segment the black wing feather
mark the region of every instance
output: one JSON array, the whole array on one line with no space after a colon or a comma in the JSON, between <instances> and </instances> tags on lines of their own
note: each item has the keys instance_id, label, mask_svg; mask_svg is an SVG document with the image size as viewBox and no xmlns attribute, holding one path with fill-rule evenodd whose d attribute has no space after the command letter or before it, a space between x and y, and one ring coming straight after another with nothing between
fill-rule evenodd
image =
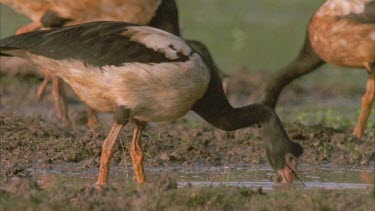
<instances>
[{"instance_id":1,"label":"black wing feather","mask_svg":"<svg viewBox=\"0 0 375 211\"><path fill-rule=\"evenodd\" d=\"M33 54L41 55L50 58L58 60L69 59L79 60L93 66L99 66L112 65L119 66L125 63L130 63L134 62L143 63L154 63L184 61L188 60L188 56L181 56L174 60L167 58L164 53L155 51L138 42L131 41L130 38L120 34L128 29L125 27L137 25L123 22L93 22L72 26L64 27L59 29L40 31L36 31L24 34L18 35L0 40L0 50L3 51L11 49L20 49L25 50ZM5 51L3 54L7 54Z\"/></svg>"}]
</instances>

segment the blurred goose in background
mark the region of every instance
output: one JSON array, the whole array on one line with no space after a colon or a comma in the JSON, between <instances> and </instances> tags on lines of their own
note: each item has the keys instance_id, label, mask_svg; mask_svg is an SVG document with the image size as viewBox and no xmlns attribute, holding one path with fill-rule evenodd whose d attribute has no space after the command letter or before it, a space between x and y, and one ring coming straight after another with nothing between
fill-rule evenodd
<instances>
[{"instance_id":1,"label":"blurred goose in background","mask_svg":"<svg viewBox=\"0 0 375 211\"><path fill-rule=\"evenodd\" d=\"M361 112L353 133L358 138L362 137L370 114L375 97L375 0L328 0L321 6L313 16L308 27L306 39L303 47L296 59L280 70L267 84L264 92L264 97L261 102L274 108L281 92L283 88L295 79L313 71L325 63L346 67L353 67L366 69L369 75L366 85L366 91L362 99Z\"/></svg>"},{"instance_id":2,"label":"blurred goose in background","mask_svg":"<svg viewBox=\"0 0 375 211\"><path fill-rule=\"evenodd\" d=\"M36 1L22 0L0 0L0 2L10 7L19 13L29 18L33 22L18 29L17 34L23 33L35 30L42 27L46 24L50 27L60 27L68 23L70 25L88 22L90 21L109 20L126 20L129 22L145 25L151 22L162 2L159 0L83 0L79 1L67 0L40 0ZM174 1L166 0L165 4L175 3ZM47 19L42 19L47 13Z\"/></svg>"}]
</instances>

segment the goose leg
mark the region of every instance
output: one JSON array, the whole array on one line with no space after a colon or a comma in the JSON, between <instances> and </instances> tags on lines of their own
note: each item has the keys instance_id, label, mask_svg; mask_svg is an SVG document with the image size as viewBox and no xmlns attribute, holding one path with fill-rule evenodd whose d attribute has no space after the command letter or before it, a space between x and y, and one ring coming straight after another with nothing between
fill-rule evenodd
<instances>
[{"instance_id":1,"label":"goose leg","mask_svg":"<svg viewBox=\"0 0 375 211\"><path fill-rule=\"evenodd\" d=\"M93 109L89 107L87 107L87 113L88 117L87 122L87 126L90 128L95 128L97 127L99 122L98 117L96 110Z\"/></svg>"},{"instance_id":2,"label":"goose leg","mask_svg":"<svg viewBox=\"0 0 375 211\"><path fill-rule=\"evenodd\" d=\"M62 80L58 77L57 76L53 76L48 69L42 68L41 70L43 74L44 78L43 82L42 83L39 87L36 96L36 100L39 101L42 99L45 90L47 85L48 85L49 80L52 79L52 95L55 106L56 111L59 119L63 120L65 125L70 125L70 122L68 112L68 107L67 107L65 91L64 89Z\"/></svg>"},{"instance_id":3,"label":"goose leg","mask_svg":"<svg viewBox=\"0 0 375 211\"><path fill-rule=\"evenodd\" d=\"M134 130L133 138L131 146L130 153L132 160L137 183L140 184L144 183L146 179L145 178L143 163L144 156L143 155L141 144L141 137L142 131L146 123L137 121Z\"/></svg>"},{"instance_id":4,"label":"goose leg","mask_svg":"<svg viewBox=\"0 0 375 211\"><path fill-rule=\"evenodd\" d=\"M52 94L58 118L63 120L65 125L70 125L70 122L68 113L68 109L66 101L65 91L63 87L63 80L56 76L52 76Z\"/></svg>"},{"instance_id":5,"label":"goose leg","mask_svg":"<svg viewBox=\"0 0 375 211\"><path fill-rule=\"evenodd\" d=\"M51 79L51 75L48 70L44 69L41 69L42 72L44 76L44 79L42 83L39 87L37 91L36 98L37 102L39 102L42 98L45 90L47 86L50 79Z\"/></svg>"},{"instance_id":6,"label":"goose leg","mask_svg":"<svg viewBox=\"0 0 375 211\"><path fill-rule=\"evenodd\" d=\"M363 97L362 98L362 102L360 115L356 126L353 132L353 135L359 138L361 138L363 135L366 125L366 123L371 112L371 110L375 97L375 71L368 68L370 74L366 84L366 91Z\"/></svg>"},{"instance_id":7,"label":"goose leg","mask_svg":"<svg viewBox=\"0 0 375 211\"><path fill-rule=\"evenodd\" d=\"M42 98L47 85L48 85L49 79L50 78L45 77L43 81L39 87L37 91L36 97L36 101L39 102Z\"/></svg>"},{"instance_id":8,"label":"goose leg","mask_svg":"<svg viewBox=\"0 0 375 211\"><path fill-rule=\"evenodd\" d=\"M114 123L112 127L110 132L104 141L102 147L102 153L101 158L99 175L98 180L96 184L98 188L102 188L103 187L107 184L110 166L110 162L112 157L114 153L114 147L118 136L123 126L124 126L128 123L130 114L130 110L128 109L124 106L120 106L115 109L113 116L114 120Z\"/></svg>"}]
</instances>

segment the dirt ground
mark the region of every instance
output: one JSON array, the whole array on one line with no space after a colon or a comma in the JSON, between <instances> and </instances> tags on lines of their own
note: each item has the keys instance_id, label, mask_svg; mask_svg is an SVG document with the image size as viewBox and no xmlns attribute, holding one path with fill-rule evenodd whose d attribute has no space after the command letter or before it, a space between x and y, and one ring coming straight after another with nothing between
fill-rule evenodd
<instances>
[{"instance_id":1,"label":"dirt ground","mask_svg":"<svg viewBox=\"0 0 375 211\"><path fill-rule=\"evenodd\" d=\"M305 191L301 190L289 191L278 190L273 192L265 192L260 189L256 189L220 186L216 187L209 186L205 187L200 187L188 186L181 188L177 188L175 180L166 175L157 182L153 184L146 184L140 190L133 184L126 184L114 187L110 186L102 191L97 191L93 186L86 186L78 190L68 188L63 184L53 189L47 190L41 189L36 181L31 178L25 179L21 178L14 179L11 184L4 189L0 190L0 207L3 210L245 210L340 210L372 210L374 206L373 193L353 190L349 191L331 190L313 190Z\"/></svg>"},{"instance_id":2,"label":"dirt ground","mask_svg":"<svg viewBox=\"0 0 375 211\"><path fill-rule=\"evenodd\" d=\"M52 165L56 162L68 162L81 163L83 168L98 168L101 149L101 144L109 130L110 116L101 114L101 127L89 130L85 125L86 114L85 109L72 91L69 91L70 116L75 125L66 128L56 119L49 91L42 102L36 104L34 97L41 79L33 74L18 73L14 75L1 72L0 151L0 210L22 210L27 209L60 210L64 209L75 210L79 209L112 210L131 208L135 210L182 210L186 209L201 210L217 209L221 210L240 209L268 210L278 208L282 210L365 210L374 207L374 192L363 191L317 190L306 191L302 190L266 192L247 188L225 187L188 187L177 188L175 179L165 176L155 184L147 184L138 191L133 183L115 187L111 186L100 193L88 185L77 190L62 186L46 190L42 189L33 177L28 169L37 162ZM257 128L252 127L232 132L225 132L214 128L193 114L173 122L148 125L142 137L143 147L145 154L145 167L160 166L174 164L186 166L200 164L215 166L231 164L236 165L267 164L262 141ZM370 127L362 140L350 135L351 126L334 129L323 124L308 126L296 122L284 124L290 137L304 147L304 154L300 163L314 165L327 164L352 167L375 168L375 129ZM241 104L256 99L258 88L267 76L261 71L251 75L241 68L231 75L229 97L234 104ZM121 134L122 144L117 144L116 152L112 162L119 163L123 158L124 151L128 152L132 133L132 126L127 126ZM312 91L292 84L282 96L281 103L296 98ZM327 87L314 89L314 97L318 98L337 94L337 89ZM353 94L356 90L346 89L339 94Z\"/></svg>"}]
</instances>

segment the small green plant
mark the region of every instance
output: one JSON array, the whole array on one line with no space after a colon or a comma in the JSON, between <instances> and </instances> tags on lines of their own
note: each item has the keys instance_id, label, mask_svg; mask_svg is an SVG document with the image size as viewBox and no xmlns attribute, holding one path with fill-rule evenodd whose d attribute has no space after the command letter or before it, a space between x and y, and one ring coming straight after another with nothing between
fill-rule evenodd
<instances>
[{"instance_id":1,"label":"small green plant","mask_svg":"<svg viewBox=\"0 0 375 211\"><path fill-rule=\"evenodd\" d=\"M120 142L123 155L125 168L124 174L125 172L125 181L128 182L130 181L130 179L128 167L128 163L126 155L126 151L124 146L123 141L121 136L119 136L119 138Z\"/></svg>"},{"instance_id":2,"label":"small green plant","mask_svg":"<svg viewBox=\"0 0 375 211\"><path fill-rule=\"evenodd\" d=\"M226 176L226 189L230 188L229 187L229 185L231 177L231 172L230 168L228 168Z\"/></svg>"}]
</instances>

